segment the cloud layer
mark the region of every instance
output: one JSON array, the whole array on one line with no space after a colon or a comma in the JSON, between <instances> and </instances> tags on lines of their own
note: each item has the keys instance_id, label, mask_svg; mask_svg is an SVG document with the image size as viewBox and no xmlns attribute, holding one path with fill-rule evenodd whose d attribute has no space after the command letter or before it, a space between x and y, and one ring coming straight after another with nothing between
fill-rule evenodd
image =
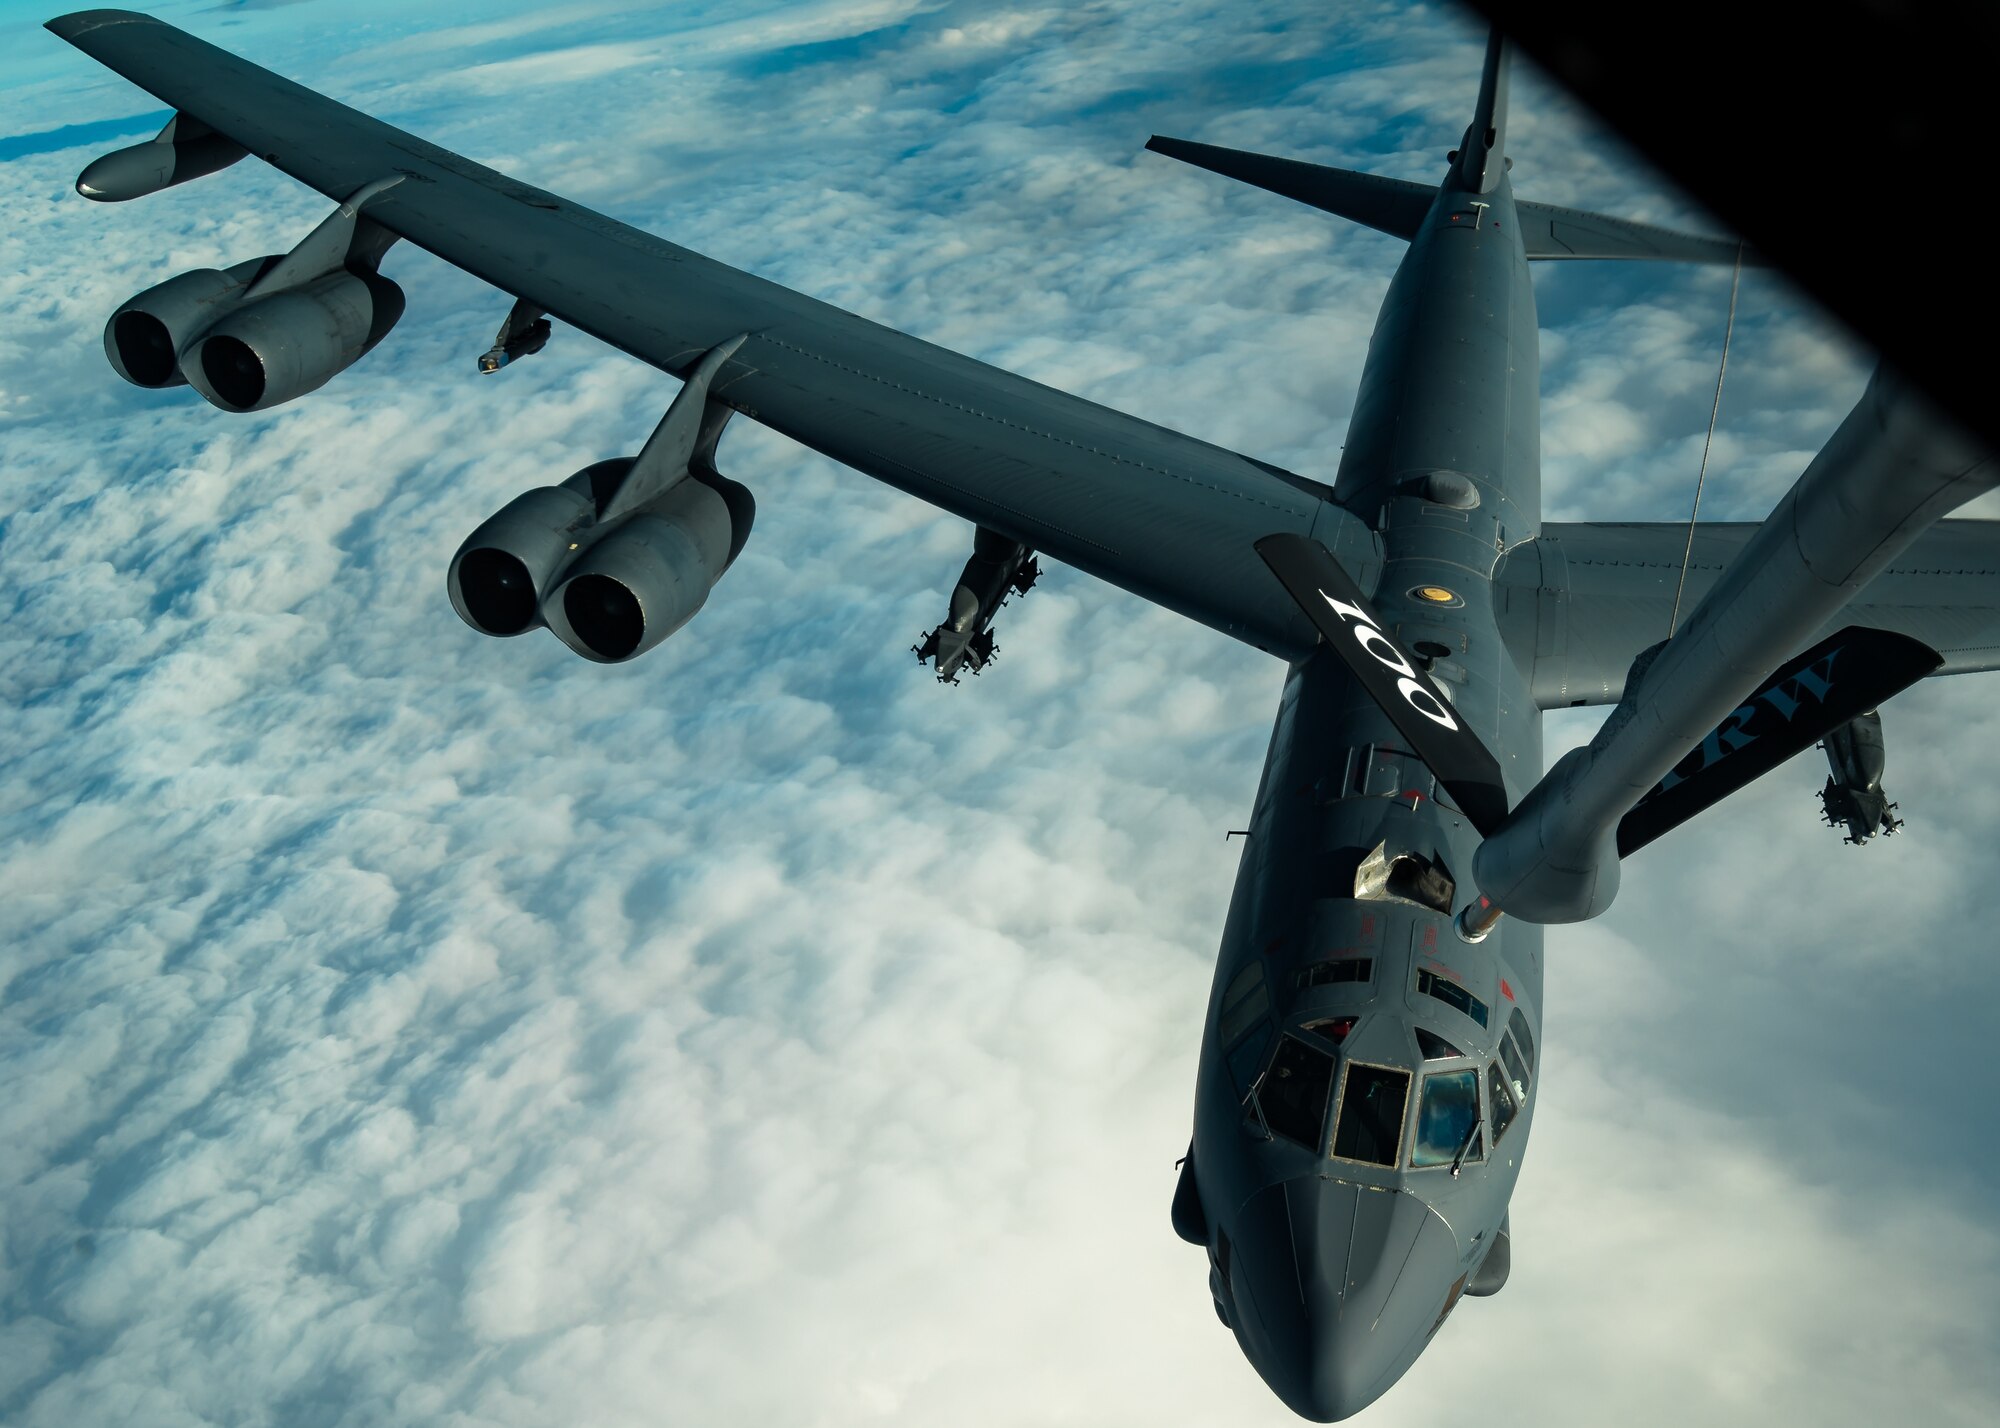
<instances>
[{"instance_id":1,"label":"cloud layer","mask_svg":"<svg viewBox=\"0 0 2000 1428\"><path fill-rule=\"evenodd\" d=\"M472 374L506 301L419 252L391 255L412 314L369 360L294 407L243 419L118 384L98 346L105 313L169 273L289 247L325 204L251 165L127 207L87 205L68 186L94 151L34 139L143 112L151 102L23 24L0 103L0 301L0 613L0 1419L38 1424L1287 1423L1212 1316L1201 1258L1166 1229L1208 977L1282 671L1266 658L1064 570L1005 612L990 674L940 689L909 655L969 550L969 530L744 423L725 439L724 466L759 494L757 534L702 615L631 667L586 666L544 636L485 641L449 614L442 570L462 535L516 492L641 444L675 385L570 333L495 379ZM1036 8L827 0L799 5L483 7L476 26L404 4L160 14L401 125L728 261L1035 377L1314 475L1331 475L1394 242L1140 152L1152 131L1429 178L1470 106L1481 37L1456 11L1155 3ZM1563 1424L1798 1421L1988 1423L2000 1414L1994 1136L1975 1052L2000 981L1981 929L1997 832L1983 678L1901 695L1885 716L1906 833L1859 851L1815 823L1818 771L1804 758L1649 852L1602 924L1552 934L1542 1127L1514 1205L1515 1279L1459 1315L1369 1421ZM1728 273L1549 264L1539 274L1550 517L1670 520L1685 512L1713 383ZM1761 515L1859 394L1866 364L1770 274L1747 276L1705 513ZM1522 193L1656 221L1702 222L1529 71L1519 78L1512 141ZM1588 736L1590 719L1562 717L1551 750Z\"/></svg>"}]
</instances>

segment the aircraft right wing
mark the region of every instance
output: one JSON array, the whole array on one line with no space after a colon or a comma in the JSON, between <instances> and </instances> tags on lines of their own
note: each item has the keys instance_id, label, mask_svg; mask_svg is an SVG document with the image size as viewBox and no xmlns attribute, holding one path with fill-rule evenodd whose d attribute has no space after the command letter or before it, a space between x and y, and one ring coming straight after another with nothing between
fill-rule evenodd
<instances>
[{"instance_id":1,"label":"aircraft right wing","mask_svg":"<svg viewBox=\"0 0 2000 1428\"><path fill-rule=\"evenodd\" d=\"M1665 637L1689 528L1683 523L1547 523L1540 537L1511 551L1495 577L1503 634L1524 669L1532 663L1532 690L1541 709L1617 703L1634 657ZM1958 519L1937 522L1865 588L1820 635L1851 623L1913 637L1943 656L1938 675L2000 669L2000 521ZM1680 612L1684 619L1758 527L1750 523L1698 523Z\"/></svg>"}]
</instances>

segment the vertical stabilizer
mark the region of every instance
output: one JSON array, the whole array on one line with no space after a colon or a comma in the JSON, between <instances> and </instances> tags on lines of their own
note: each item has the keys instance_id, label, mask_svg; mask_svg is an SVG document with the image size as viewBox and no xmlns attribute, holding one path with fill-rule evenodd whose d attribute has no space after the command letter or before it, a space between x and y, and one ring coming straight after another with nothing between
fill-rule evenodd
<instances>
[{"instance_id":1,"label":"vertical stabilizer","mask_svg":"<svg viewBox=\"0 0 2000 1428\"><path fill-rule=\"evenodd\" d=\"M1505 166L1504 151L1508 88L1508 46L1497 28L1490 35L1475 112L1458 152L1457 167L1464 186L1479 193L1489 193L1497 186Z\"/></svg>"}]
</instances>

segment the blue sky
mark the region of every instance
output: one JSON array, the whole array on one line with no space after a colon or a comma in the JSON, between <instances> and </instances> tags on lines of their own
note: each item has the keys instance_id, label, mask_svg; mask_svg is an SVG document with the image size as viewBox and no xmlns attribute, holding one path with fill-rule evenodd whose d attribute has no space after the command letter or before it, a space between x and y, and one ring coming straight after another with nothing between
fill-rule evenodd
<instances>
[{"instance_id":1,"label":"blue sky","mask_svg":"<svg viewBox=\"0 0 2000 1428\"><path fill-rule=\"evenodd\" d=\"M79 167L160 106L35 28L46 10L0 8L0 808L0 1418L11 1424L1287 1423L1208 1308L1203 1259L1166 1228L1210 969L1282 671L1267 658L1060 568L1003 616L991 673L939 689L907 651L938 615L971 541L963 525L740 422L722 459L760 498L754 539L695 622L630 667L587 666L544 635L485 641L451 616L442 572L462 536L508 498L643 442L675 384L570 332L494 379L472 373L506 300L419 252L389 256L411 311L376 353L305 401L247 418L120 384L102 359L101 323L123 298L178 271L284 250L324 214L325 201L252 164L129 206L92 206L69 189ZM1434 177L1471 104L1482 37L1455 9L1115 2L1048 8L873 0L806 4L301 4L150 7L164 18L486 163L876 319L1310 475L1330 476L1395 242L1140 152L1152 131L1416 178ZM1888 707L1889 781L1910 828L1860 851L1818 824L1812 754L1636 859L1607 919L1550 934L1545 1101L1514 1209L1514 1281L1455 1316L1369 1423L1651 1424L2000 1419L2000 1270L1992 1109L1979 1061L2000 979L1980 926L2000 832L1984 675L1920 686ZM1538 270L1549 516L1669 520L1686 512L1721 340L1727 272L1552 263ZM1867 362L1770 273L1748 274L1703 513L1761 516L1858 396ZM1518 78L1510 142L1522 195L1699 227L1703 219L1529 71ZM1553 721L1552 755L1594 726L1583 712Z\"/></svg>"}]
</instances>

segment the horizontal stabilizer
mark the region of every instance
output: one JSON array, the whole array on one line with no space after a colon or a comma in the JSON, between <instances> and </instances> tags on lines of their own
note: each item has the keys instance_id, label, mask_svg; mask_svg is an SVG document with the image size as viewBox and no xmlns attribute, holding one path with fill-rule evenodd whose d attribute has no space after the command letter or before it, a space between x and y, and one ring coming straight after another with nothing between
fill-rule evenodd
<instances>
[{"instance_id":1,"label":"horizontal stabilizer","mask_svg":"<svg viewBox=\"0 0 2000 1428\"><path fill-rule=\"evenodd\" d=\"M1710 263L1734 263L1740 247L1738 240L1697 235L1588 212L1539 203L1517 202L1518 219L1529 260L1595 259L1652 260ZM1742 254L1745 266L1761 266L1764 260L1747 248Z\"/></svg>"},{"instance_id":2,"label":"horizontal stabilizer","mask_svg":"<svg viewBox=\"0 0 2000 1428\"><path fill-rule=\"evenodd\" d=\"M1155 135L1148 140L1147 149L1278 194L1407 240L1418 231L1435 197L1435 188L1370 174L1251 153Z\"/></svg>"},{"instance_id":3,"label":"horizontal stabilizer","mask_svg":"<svg viewBox=\"0 0 2000 1428\"><path fill-rule=\"evenodd\" d=\"M1786 663L1713 730L1625 815L1617 827L1617 852L1622 859L1771 770L1833 731L1938 669L1943 657L1921 642L1896 633L1850 625Z\"/></svg>"},{"instance_id":4,"label":"horizontal stabilizer","mask_svg":"<svg viewBox=\"0 0 2000 1428\"><path fill-rule=\"evenodd\" d=\"M1357 586L1323 545L1305 536L1278 533L1259 540L1255 548L1319 632L1350 669L1475 828L1486 836L1507 817L1507 798L1498 761L1458 715L1448 699L1419 663L1388 634Z\"/></svg>"},{"instance_id":5,"label":"horizontal stabilizer","mask_svg":"<svg viewBox=\"0 0 2000 1428\"><path fill-rule=\"evenodd\" d=\"M1418 233L1438 193L1434 186L1155 135L1145 145L1149 150L1266 190L1406 240ZM1739 246L1736 240L1701 236L1552 205L1517 201L1518 220L1527 257L1532 260L1585 259L1643 259L1721 263L1734 262ZM1758 257L1746 252L1745 263L1756 266Z\"/></svg>"}]
</instances>

